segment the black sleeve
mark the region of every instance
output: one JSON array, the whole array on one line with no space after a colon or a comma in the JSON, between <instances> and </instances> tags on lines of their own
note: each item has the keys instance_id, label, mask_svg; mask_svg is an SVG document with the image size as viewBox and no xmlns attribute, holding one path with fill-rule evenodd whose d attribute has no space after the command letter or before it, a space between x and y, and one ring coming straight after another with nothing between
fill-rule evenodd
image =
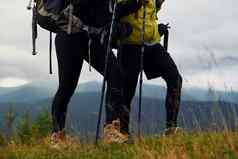
<instances>
[{"instance_id":1,"label":"black sleeve","mask_svg":"<svg viewBox=\"0 0 238 159\"><path fill-rule=\"evenodd\" d=\"M157 11L161 9L162 5L164 2L164 0L156 0L156 7Z\"/></svg>"},{"instance_id":2,"label":"black sleeve","mask_svg":"<svg viewBox=\"0 0 238 159\"><path fill-rule=\"evenodd\" d=\"M89 0L80 0L79 3L75 4L75 10L74 15L75 15L85 23L86 25L96 27L100 27L104 26L110 22L111 18L111 14L109 11L109 1L107 0L94 0L93 3Z\"/></svg>"},{"instance_id":3,"label":"black sleeve","mask_svg":"<svg viewBox=\"0 0 238 159\"><path fill-rule=\"evenodd\" d=\"M118 3L117 10L116 9L117 17L118 18L122 18L120 17L126 16L130 14L135 12L141 8L142 4L142 0L125 0L123 1Z\"/></svg>"},{"instance_id":4,"label":"black sleeve","mask_svg":"<svg viewBox=\"0 0 238 159\"><path fill-rule=\"evenodd\" d=\"M45 10L51 13L58 14L63 10L65 4L64 0L43 0L43 3Z\"/></svg>"}]
</instances>

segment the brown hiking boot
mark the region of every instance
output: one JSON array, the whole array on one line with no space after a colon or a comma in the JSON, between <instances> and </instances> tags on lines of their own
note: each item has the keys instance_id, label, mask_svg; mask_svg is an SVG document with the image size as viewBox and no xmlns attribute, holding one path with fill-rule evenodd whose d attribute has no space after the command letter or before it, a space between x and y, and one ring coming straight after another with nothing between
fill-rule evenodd
<instances>
[{"instance_id":1,"label":"brown hiking boot","mask_svg":"<svg viewBox=\"0 0 238 159\"><path fill-rule=\"evenodd\" d=\"M60 131L52 133L50 137L50 141L52 144L56 144L62 142L64 142L66 140L66 136L64 131Z\"/></svg>"},{"instance_id":2,"label":"brown hiking boot","mask_svg":"<svg viewBox=\"0 0 238 159\"><path fill-rule=\"evenodd\" d=\"M67 148L80 144L80 142L79 138L67 135L66 135L65 131L58 131L53 133L43 140L43 142L47 145L49 145L49 147L54 149L59 150Z\"/></svg>"},{"instance_id":3,"label":"brown hiking boot","mask_svg":"<svg viewBox=\"0 0 238 159\"><path fill-rule=\"evenodd\" d=\"M128 134L122 133L120 131L120 120L118 119L113 121L112 120L112 124L108 124L104 127L103 142L106 144L111 144L116 143L120 144L125 143L128 141Z\"/></svg>"}]
</instances>

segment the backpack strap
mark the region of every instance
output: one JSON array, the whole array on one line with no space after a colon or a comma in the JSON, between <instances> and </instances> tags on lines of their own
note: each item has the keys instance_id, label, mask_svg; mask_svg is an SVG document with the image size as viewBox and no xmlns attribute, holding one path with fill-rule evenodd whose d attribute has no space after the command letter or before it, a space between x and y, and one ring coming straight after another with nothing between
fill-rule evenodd
<instances>
[{"instance_id":1,"label":"backpack strap","mask_svg":"<svg viewBox=\"0 0 238 159\"><path fill-rule=\"evenodd\" d=\"M72 3L70 1L69 8L69 15L68 19L69 19L68 23L68 27L67 32L69 34L71 34L72 30L73 18L74 7Z\"/></svg>"}]
</instances>

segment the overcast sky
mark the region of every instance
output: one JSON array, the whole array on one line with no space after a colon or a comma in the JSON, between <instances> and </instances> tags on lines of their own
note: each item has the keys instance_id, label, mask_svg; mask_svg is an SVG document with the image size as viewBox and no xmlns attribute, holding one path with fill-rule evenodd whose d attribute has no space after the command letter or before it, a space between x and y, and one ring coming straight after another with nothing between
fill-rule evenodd
<instances>
[{"instance_id":1,"label":"overcast sky","mask_svg":"<svg viewBox=\"0 0 238 159\"><path fill-rule=\"evenodd\" d=\"M159 15L159 21L165 23L169 22L171 26L169 44L169 51L177 64L184 78L184 87L199 87L206 88L211 85L215 88L220 89L231 89L238 90L238 36L238 12L237 8L238 4L238 0L185 0L173 1L167 0L164 5ZM5 1L0 2L0 66L0 86L6 86L14 84L21 84L25 82L36 82L39 80L57 80L57 65L55 56L54 58L54 76L48 74L48 32L40 30L37 44L38 56L31 56L31 12L27 11L26 6L29 0L21 1L17 0ZM83 82L93 80L102 80L101 76L95 71L89 73L87 64L85 62L80 81ZM160 84L165 85L162 79L155 79L157 80L146 81L146 83Z\"/></svg>"}]
</instances>

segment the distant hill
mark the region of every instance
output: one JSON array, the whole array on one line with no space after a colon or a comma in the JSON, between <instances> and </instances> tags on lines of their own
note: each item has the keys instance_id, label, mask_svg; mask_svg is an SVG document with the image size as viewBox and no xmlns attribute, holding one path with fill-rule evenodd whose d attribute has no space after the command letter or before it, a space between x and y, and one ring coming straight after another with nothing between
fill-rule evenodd
<instances>
[{"instance_id":1,"label":"distant hill","mask_svg":"<svg viewBox=\"0 0 238 159\"><path fill-rule=\"evenodd\" d=\"M193 88L189 89L183 89L181 108L179 119L180 125L181 125L189 130L198 129L223 128L226 126L233 129L237 128L238 122L237 113L238 115L238 108L237 101L238 93L236 92L231 93L214 91L215 92L209 92L206 90ZM57 88L57 82L51 81L41 81L43 82L27 84L21 87L13 88L0 88L0 123L3 121L4 115L9 109L11 105L12 108L13 106L19 117L24 112L29 112L33 119L40 112L44 106L50 110L52 109L50 108L54 94ZM100 97L101 83L97 82L87 82L79 85L76 92L69 105L68 116L68 127L73 130L79 130L82 132L91 132L95 131ZM144 132L149 133L158 132L164 129L165 121L165 115L164 100L166 92L166 88L155 85L149 85L145 84L143 87L143 106L142 123ZM138 97L135 97L132 108L132 126L135 131L137 125Z\"/></svg>"},{"instance_id":2,"label":"distant hill","mask_svg":"<svg viewBox=\"0 0 238 159\"><path fill-rule=\"evenodd\" d=\"M237 116L238 112L238 104L228 103L230 102L216 101L218 102L210 101L203 102L201 101L183 101L181 104L181 109L179 117L179 125L189 130L199 130L218 129L222 129L226 127L233 129L237 128L238 124ZM93 132L95 131L97 118L99 108L100 92L77 92L73 97L69 105L68 111L67 126L70 130L79 132L84 133ZM142 116L142 125L144 133L157 133L164 129L165 123L165 115L164 100L156 98L143 97ZM19 117L25 111L29 112L30 116L34 119L40 111L44 108L48 108L50 112L51 108L52 98L42 99L33 103L0 103L0 124L3 119L4 114L9 110L9 106L13 106ZM138 99L137 96L133 102L132 106L131 123L132 128L135 132L137 125Z\"/></svg>"},{"instance_id":3,"label":"distant hill","mask_svg":"<svg viewBox=\"0 0 238 159\"><path fill-rule=\"evenodd\" d=\"M20 87L12 88L0 88L0 103L4 103L15 102L20 103L24 102L29 103L34 103L37 101L53 97L57 88L57 82L55 81L40 81L42 82L35 83L31 83ZM238 94L237 92L233 92L211 91L195 88L184 88L182 91L182 100L185 101L217 101L217 100L229 102L234 103L238 103ZM144 84L143 87L143 97L164 99L166 94L166 89L167 88L156 85L152 85ZM102 83L93 81L94 82L89 82L80 84L77 88L76 92L81 93L79 92L84 92L99 93L101 90L101 84ZM137 94L135 95L138 95L138 90L137 88Z\"/></svg>"},{"instance_id":4,"label":"distant hill","mask_svg":"<svg viewBox=\"0 0 238 159\"><path fill-rule=\"evenodd\" d=\"M19 89L19 87L0 87L0 96L2 96L6 94L8 94L15 91Z\"/></svg>"}]
</instances>

